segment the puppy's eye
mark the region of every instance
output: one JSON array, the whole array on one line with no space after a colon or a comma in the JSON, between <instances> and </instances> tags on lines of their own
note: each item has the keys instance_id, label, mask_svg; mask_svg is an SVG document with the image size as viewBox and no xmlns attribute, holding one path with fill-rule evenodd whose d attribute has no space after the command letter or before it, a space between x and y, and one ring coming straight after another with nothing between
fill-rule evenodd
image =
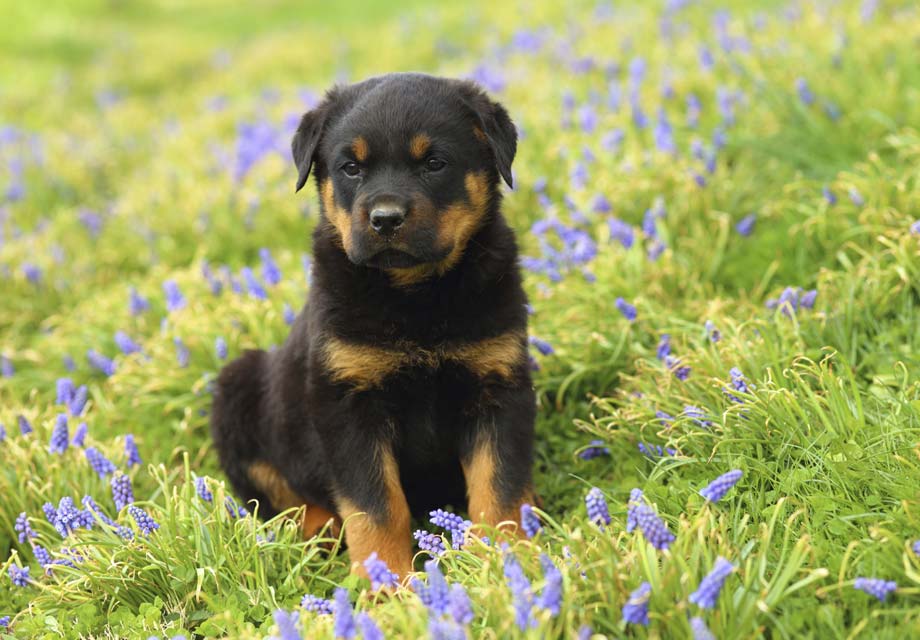
<instances>
[{"instance_id":1,"label":"puppy's eye","mask_svg":"<svg viewBox=\"0 0 920 640\"><path fill-rule=\"evenodd\" d=\"M360 175L361 169L357 163L353 162L347 162L341 168L344 173L349 177L356 177Z\"/></svg>"},{"instance_id":2,"label":"puppy's eye","mask_svg":"<svg viewBox=\"0 0 920 640\"><path fill-rule=\"evenodd\" d=\"M447 163L443 160L439 158L434 157L427 159L425 166L427 170L431 172L435 172L439 171L445 167Z\"/></svg>"}]
</instances>

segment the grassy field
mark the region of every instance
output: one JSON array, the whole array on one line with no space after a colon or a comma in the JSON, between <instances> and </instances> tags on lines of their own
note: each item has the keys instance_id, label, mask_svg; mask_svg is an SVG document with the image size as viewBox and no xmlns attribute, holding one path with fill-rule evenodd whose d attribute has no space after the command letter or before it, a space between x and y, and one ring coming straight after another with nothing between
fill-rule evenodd
<instances>
[{"instance_id":1,"label":"grassy field","mask_svg":"<svg viewBox=\"0 0 920 640\"><path fill-rule=\"evenodd\" d=\"M125 2L76 0L0 5L0 541L0 638L284 637L501 638L903 638L920 636L920 43L920 9L911 1L560 3L544 0L438 7L421 3L322 3ZM287 151L295 120L331 84L396 69L478 78L509 109L522 137L505 208L523 247L539 401L537 487L544 501L535 536L503 545L471 540L461 549L418 554L419 584L387 594L348 574L348 555L302 539L288 518L261 523L231 501L208 438L209 385L224 361L244 349L281 344L309 286L309 234L319 215L312 190L293 196L295 173Z\"/></svg>"}]
</instances>

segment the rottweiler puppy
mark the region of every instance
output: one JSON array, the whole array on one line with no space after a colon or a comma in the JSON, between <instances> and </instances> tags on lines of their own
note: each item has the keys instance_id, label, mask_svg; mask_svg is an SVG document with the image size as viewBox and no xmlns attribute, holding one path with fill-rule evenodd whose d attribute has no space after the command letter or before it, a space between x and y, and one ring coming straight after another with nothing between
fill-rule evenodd
<instances>
[{"instance_id":1,"label":"rottweiler puppy","mask_svg":"<svg viewBox=\"0 0 920 640\"><path fill-rule=\"evenodd\" d=\"M501 213L500 180L510 185L518 135L506 111L472 82L400 72L330 89L319 106L304 115L292 143L299 192L313 171L323 214L313 233L313 275L308 300L284 345L272 353L252 349L222 369L217 382L211 421L213 436L222 465L234 488L244 500L258 500L260 513L266 517L293 506L306 505L303 532L312 537L332 519L335 526L347 519L345 535L353 570L363 574L363 561L374 551L401 577L412 569L411 517L445 505L467 505L471 520L494 526L507 521L518 523L521 503L531 502L535 399L528 365L526 298L522 288L515 237Z\"/></svg>"}]
</instances>

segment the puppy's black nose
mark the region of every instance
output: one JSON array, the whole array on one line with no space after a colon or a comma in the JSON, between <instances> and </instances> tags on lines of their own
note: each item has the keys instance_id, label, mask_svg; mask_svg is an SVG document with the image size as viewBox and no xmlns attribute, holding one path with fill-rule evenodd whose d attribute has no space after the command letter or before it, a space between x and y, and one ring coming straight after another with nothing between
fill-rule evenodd
<instances>
[{"instance_id":1,"label":"puppy's black nose","mask_svg":"<svg viewBox=\"0 0 920 640\"><path fill-rule=\"evenodd\" d=\"M406 215L405 209L398 206L388 205L386 206L379 206L373 209L370 214L370 223L372 228L378 233L385 236L392 235L404 222Z\"/></svg>"}]
</instances>

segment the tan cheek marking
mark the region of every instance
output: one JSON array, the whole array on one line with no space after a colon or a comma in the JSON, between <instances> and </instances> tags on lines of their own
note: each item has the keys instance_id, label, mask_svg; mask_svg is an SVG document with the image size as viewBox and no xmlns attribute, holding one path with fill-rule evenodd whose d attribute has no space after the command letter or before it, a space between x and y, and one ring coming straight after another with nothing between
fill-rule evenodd
<instances>
[{"instance_id":1,"label":"tan cheek marking","mask_svg":"<svg viewBox=\"0 0 920 640\"><path fill-rule=\"evenodd\" d=\"M336 205L334 197L334 186L332 180L328 178L323 182L321 189L321 198L327 219L335 227L342 242L342 246L346 253L350 252L351 246L351 219L349 213Z\"/></svg>"},{"instance_id":2,"label":"tan cheek marking","mask_svg":"<svg viewBox=\"0 0 920 640\"><path fill-rule=\"evenodd\" d=\"M520 536L520 506L526 502L532 504L532 498L528 493L512 504L504 505L498 493L496 478L501 471L497 466L494 443L484 436L477 444L469 460L465 461L462 465L467 488L469 516L473 522L495 527L504 522L515 523Z\"/></svg>"},{"instance_id":3,"label":"tan cheek marking","mask_svg":"<svg viewBox=\"0 0 920 640\"><path fill-rule=\"evenodd\" d=\"M337 382L348 382L358 390L379 386L387 376L397 371L403 364L404 356L398 352L366 345L349 343L332 336L323 342L324 363L332 379Z\"/></svg>"},{"instance_id":4,"label":"tan cheek marking","mask_svg":"<svg viewBox=\"0 0 920 640\"><path fill-rule=\"evenodd\" d=\"M345 535L351 561L351 571L367 578L363 563L375 551L381 560L385 561L390 570L396 572L402 579L412 571L412 557L409 508L399 480L399 473L397 464L390 451L383 451L381 455L382 480L386 493L386 515L381 518L376 518L362 511L357 505L346 499L341 499L337 501L340 516L345 520Z\"/></svg>"},{"instance_id":5,"label":"tan cheek marking","mask_svg":"<svg viewBox=\"0 0 920 640\"><path fill-rule=\"evenodd\" d=\"M410 154L414 159L419 160L425 155L429 148L431 143L430 138L425 134L417 134L411 139L409 147Z\"/></svg>"},{"instance_id":6,"label":"tan cheek marking","mask_svg":"<svg viewBox=\"0 0 920 640\"><path fill-rule=\"evenodd\" d=\"M353 141L351 145L352 152L354 153L355 157L358 162L365 162L369 155L369 147L367 141L362 136L358 136Z\"/></svg>"},{"instance_id":7,"label":"tan cheek marking","mask_svg":"<svg viewBox=\"0 0 920 640\"><path fill-rule=\"evenodd\" d=\"M521 366L526 357L526 344L522 332L512 331L504 334L469 344L456 347L449 352L448 357L462 364L480 378L485 378L490 375L495 375L507 381L513 378L515 368Z\"/></svg>"},{"instance_id":8,"label":"tan cheek marking","mask_svg":"<svg viewBox=\"0 0 920 640\"><path fill-rule=\"evenodd\" d=\"M452 250L444 260L438 265L438 272L442 274L448 271L458 262L464 251L468 242L481 225L485 217L490 197L487 181L484 172L470 172L465 175L465 184L469 204L463 203L452 205L447 209L442 217L439 232L439 240L442 246L453 246Z\"/></svg>"}]
</instances>

